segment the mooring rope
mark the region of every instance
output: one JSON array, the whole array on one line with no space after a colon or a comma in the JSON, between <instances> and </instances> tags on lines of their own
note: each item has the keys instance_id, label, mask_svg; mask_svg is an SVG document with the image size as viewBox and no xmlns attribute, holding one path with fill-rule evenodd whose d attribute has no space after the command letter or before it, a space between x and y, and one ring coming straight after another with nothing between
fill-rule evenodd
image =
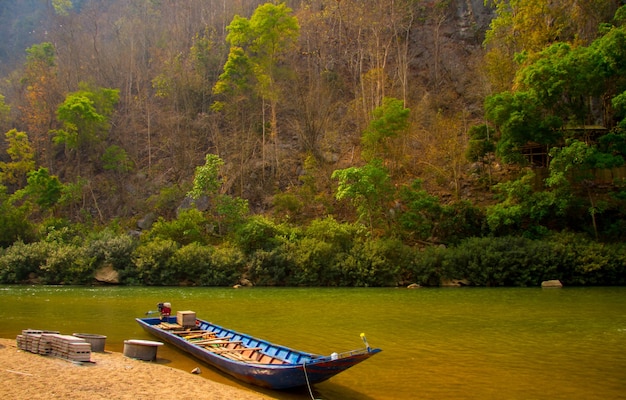
<instances>
[{"instance_id":1,"label":"mooring rope","mask_svg":"<svg viewBox=\"0 0 626 400\"><path fill-rule=\"evenodd\" d=\"M312 400L321 400L319 399L315 399L315 397L313 395L307 372L306 369L306 362L307 361L303 362L303 368L307 385L310 396Z\"/></svg>"}]
</instances>

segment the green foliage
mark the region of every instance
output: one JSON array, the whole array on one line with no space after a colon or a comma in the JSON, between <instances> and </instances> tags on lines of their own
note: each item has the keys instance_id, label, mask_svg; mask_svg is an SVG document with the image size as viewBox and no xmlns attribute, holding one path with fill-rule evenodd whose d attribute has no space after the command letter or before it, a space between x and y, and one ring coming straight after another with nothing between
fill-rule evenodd
<instances>
[{"instance_id":1,"label":"green foliage","mask_svg":"<svg viewBox=\"0 0 626 400\"><path fill-rule=\"evenodd\" d=\"M280 242L279 237L289 237L294 232L285 225L280 225L265 217L261 216L253 216L237 228L236 234L234 239L239 248L246 254L250 254L258 250L270 251L276 247Z\"/></svg>"},{"instance_id":2,"label":"green foliage","mask_svg":"<svg viewBox=\"0 0 626 400\"><path fill-rule=\"evenodd\" d=\"M543 280L555 278L557 259L548 243L541 241L535 241L521 237L505 236L504 237L472 238L465 240L452 250L446 253L443 262L449 274L453 272L453 276L462 277L477 286L538 286Z\"/></svg>"},{"instance_id":3,"label":"green foliage","mask_svg":"<svg viewBox=\"0 0 626 400\"><path fill-rule=\"evenodd\" d=\"M404 101L393 98L384 98L382 105L378 107L373 111L373 115L368 127L363 133L361 140L363 157L367 161L377 158L384 158L388 152L390 147L389 141L395 137L406 131L409 126L409 118L410 110L404 107Z\"/></svg>"},{"instance_id":4,"label":"green foliage","mask_svg":"<svg viewBox=\"0 0 626 400\"><path fill-rule=\"evenodd\" d=\"M217 155L211 154L207 154L205 158L205 165L196 168L193 185L193 189L187 195L197 200L204 195L210 196L215 195L222 184L220 177L220 169L224 163Z\"/></svg>"},{"instance_id":5,"label":"green foliage","mask_svg":"<svg viewBox=\"0 0 626 400\"><path fill-rule=\"evenodd\" d=\"M132 278L136 277L139 282L148 285L178 285L180 277L177 273L176 269L172 267L172 257L180 247L178 243L172 240L157 237L153 240L141 244L137 248L133 256L133 260L136 270L132 272L129 271L127 275Z\"/></svg>"},{"instance_id":6,"label":"green foliage","mask_svg":"<svg viewBox=\"0 0 626 400\"><path fill-rule=\"evenodd\" d=\"M266 3L256 9L250 19L236 15L227 28L228 32L226 39L230 46L230 52L224 70L214 88L214 93L233 94L252 87L258 95L273 102L278 101L279 91L275 84L283 57L290 50L295 46L299 33L299 27L297 19L291 15L293 11L283 3L276 4ZM213 108L218 109L223 108L223 103L216 103Z\"/></svg>"},{"instance_id":7,"label":"green foliage","mask_svg":"<svg viewBox=\"0 0 626 400\"><path fill-rule=\"evenodd\" d=\"M41 266L41 273L40 277L41 283L48 284L85 284L93 281L93 269L90 260L84 256L84 247L71 244L58 244L50 246L50 250L46 258L46 263Z\"/></svg>"},{"instance_id":8,"label":"green foliage","mask_svg":"<svg viewBox=\"0 0 626 400\"><path fill-rule=\"evenodd\" d=\"M286 219L291 220L297 220L299 216L300 216L305 205L297 196L291 193L279 193L274 196L273 203L274 211L275 215L284 215Z\"/></svg>"},{"instance_id":9,"label":"green foliage","mask_svg":"<svg viewBox=\"0 0 626 400\"><path fill-rule=\"evenodd\" d=\"M106 229L101 232L97 233L94 238L90 238L84 245L85 249L85 257L90 260L94 270L102 266L108 265L112 266L115 270L121 271L133 268L133 254L138 244L137 240L126 234L119 234L109 229Z\"/></svg>"},{"instance_id":10,"label":"green foliage","mask_svg":"<svg viewBox=\"0 0 626 400\"><path fill-rule=\"evenodd\" d=\"M93 147L98 145L107 138L109 125L108 121L112 114L119 99L119 89L91 88L83 84L81 90L67 94L65 100L57 109L57 119L63 124L63 128L51 131L55 143L64 145L69 150L82 150L90 152L94 151Z\"/></svg>"},{"instance_id":11,"label":"green foliage","mask_svg":"<svg viewBox=\"0 0 626 400\"><path fill-rule=\"evenodd\" d=\"M131 171L133 167L133 164L125 150L119 146L115 145L110 145L112 146L107 147L104 153L101 158L103 165L103 169L110 171L123 172L123 173Z\"/></svg>"},{"instance_id":12,"label":"green foliage","mask_svg":"<svg viewBox=\"0 0 626 400\"><path fill-rule=\"evenodd\" d=\"M150 197L147 201L148 205L158 214L163 215L172 215L180 203L180 199L184 197L185 193L183 189L176 185L167 186L161 187L159 193Z\"/></svg>"},{"instance_id":13,"label":"green foliage","mask_svg":"<svg viewBox=\"0 0 626 400\"><path fill-rule=\"evenodd\" d=\"M360 224L341 223L330 217L322 219L317 219L313 221L305 228L304 235L311 238L321 240L332 245L333 250L337 253L344 253L350 251L355 242L367 239L367 233Z\"/></svg>"},{"instance_id":14,"label":"green foliage","mask_svg":"<svg viewBox=\"0 0 626 400\"><path fill-rule=\"evenodd\" d=\"M28 219L30 211L28 204L18 205L13 204L6 192L6 187L0 185L0 227L0 247L4 248L9 246L19 240L29 242L33 240L35 236L34 227Z\"/></svg>"},{"instance_id":15,"label":"green foliage","mask_svg":"<svg viewBox=\"0 0 626 400\"><path fill-rule=\"evenodd\" d=\"M400 280L400 269L408 265L410 258L410 249L397 239L379 238L356 243L347 257L337 260L338 268L341 272L340 282L342 286L368 287L395 286Z\"/></svg>"},{"instance_id":16,"label":"green foliage","mask_svg":"<svg viewBox=\"0 0 626 400\"><path fill-rule=\"evenodd\" d=\"M485 124L481 125L470 127L469 134L470 138L466 152L466 157L470 162L484 161L487 154L495 152L495 131Z\"/></svg>"},{"instance_id":17,"label":"green foliage","mask_svg":"<svg viewBox=\"0 0 626 400\"><path fill-rule=\"evenodd\" d=\"M172 268L176 270L180 280L186 282L196 285L209 286L230 286L236 283L240 277L243 265L243 261L242 254L235 250L229 247L209 247L201 245L197 243L192 243L177 250L171 260Z\"/></svg>"},{"instance_id":18,"label":"green foliage","mask_svg":"<svg viewBox=\"0 0 626 400\"><path fill-rule=\"evenodd\" d=\"M505 91L487 97L485 104L487 118L496 124L502 135L498 143L498 153L508 162L523 162L522 158L516 155L519 151L519 147L531 142L552 145L558 145L563 138L563 131L559 128L580 126L596 116L591 114L593 99L604 98L612 101L617 111L616 117L619 123L623 117L621 94L626 90L626 44L626 29L622 27L612 27L588 46L575 46L565 43L555 43L527 58L525 63L515 76L515 92ZM602 162L606 162L606 156Z\"/></svg>"},{"instance_id":19,"label":"green foliage","mask_svg":"<svg viewBox=\"0 0 626 400\"><path fill-rule=\"evenodd\" d=\"M399 215L398 220L400 227L404 232L405 236L410 239L423 241L428 240L432 240L435 227L441 217L443 208L438 197L429 194L423 189L421 180L414 180L410 186L405 186L400 189L400 199L405 208Z\"/></svg>"},{"instance_id":20,"label":"green foliage","mask_svg":"<svg viewBox=\"0 0 626 400\"><path fill-rule=\"evenodd\" d=\"M10 284L23 283L29 280L35 280L41 273L41 267L46 264L47 257L51 250L52 245L46 242L38 242L27 244L21 241L17 241L0 256L0 282Z\"/></svg>"},{"instance_id":21,"label":"green foliage","mask_svg":"<svg viewBox=\"0 0 626 400\"><path fill-rule=\"evenodd\" d=\"M441 218L436 226L433 234L436 239L445 244L455 244L464 239L470 237L481 237L484 233L486 220L484 210L475 206L468 201L458 201L443 206L442 211Z\"/></svg>"},{"instance_id":22,"label":"green foliage","mask_svg":"<svg viewBox=\"0 0 626 400\"><path fill-rule=\"evenodd\" d=\"M565 285L626 285L626 247L623 243L605 244L590 240L585 235L569 233L551 235L550 241L556 259L559 272L559 277Z\"/></svg>"},{"instance_id":23,"label":"green foliage","mask_svg":"<svg viewBox=\"0 0 626 400\"><path fill-rule=\"evenodd\" d=\"M525 92L503 92L487 97L485 104L485 108L488 119L496 124L501 133L496 149L498 155L508 162L523 163L524 161L518 148L530 142L545 144L555 143L559 136L558 129L564 124L558 116L545 114L541 104L533 93Z\"/></svg>"},{"instance_id":24,"label":"green foliage","mask_svg":"<svg viewBox=\"0 0 626 400\"><path fill-rule=\"evenodd\" d=\"M335 170L330 177L339 181L337 191L335 196L337 200L349 199L356 209L360 221L365 222L372 232L375 228L383 227L386 230L389 226L388 215L387 213L394 190L388 173L379 160L374 160L362 167L352 167L341 170Z\"/></svg>"},{"instance_id":25,"label":"green foliage","mask_svg":"<svg viewBox=\"0 0 626 400\"><path fill-rule=\"evenodd\" d=\"M557 221L565 215L570 204L571 198L567 192L555 191L538 192L534 190L535 180L535 175L533 171L528 171L518 179L501 183L494 187L502 197L500 202L486 208L486 222L491 232L497 235L504 235L522 231L522 233L532 236L542 234L544 230L539 226L547 220Z\"/></svg>"},{"instance_id":26,"label":"green foliage","mask_svg":"<svg viewBox=\"0 0 626 400\"><path fill-rule=\"evenodd\" d=\"M203 244L207 243L207 238L214 228L200 211L192 207L191 209L181 210L177 218L171 221L167 221L162 218L156 221L147 235L146 240L153 240L157 239L173 241L181 245L186 245L195 242Z\"/></svg>"},{"instance_id":27,"label":"green foliage","mask_svg":"<svg viewBox=\"0 0 626 400\"><path fill-rule=\"evenodd\" d=\"M47 168L40 167L39 169L28 173L27 185L23 192L31 197L35 203L43 209L52 209L61 200L63 193L64 186L56 176L50 174Z\"/></svg>"},{"instance_id":28,"label":"green foliage","mask_svg":"<svg viewBox=\"0 0 626 400\"><path fill-rule=\"evenodd\" d=\"M219 235L230 233L237 230L240 225L244 223L249 214L249 210L248 201L237 197L233 197L226 195L221 195L216 198L213 218L217 221Z\"/></svg>"},{"instance_id":29,"label":"green foliage","mask_svg":"<svg viewBox=\"0 0 626 400\"><path fill-rule=\"evenodd\" d=\"M53 7L56 14L62 16L66 16L69 14L69 10L73 9L73 5L71 0L52 0L51 2Z\"/></svg>"},{"instance_id":30,"label":"green foliage","mask_svg":"<svg viewBox=\"0 0 626 400\"><path fill-rule=\"evenodd\" d=\"M30 47L26 49L27 57L27 62L31 67L35 67L37 65L41 65L47 67L51 67L55 66L55 48L51 43L47 42L42 42L44 43L35 44Z\"/></svg>"},{"instance_id":31,"label":"green foliage","mask_svg":"<svg viewBox=\"0 0 626 400\"><path fill-rule=\"evenodd\" d=\"M5 101L5 96L1 94L0 95L0 129L3 129L4 125L8 123L9 123L11 108Z\"/></svg>"},{"instance_id":32,"label":"green foliage","mask_svg":"<svg viewBox=\"0 0 626 400\"><path fill-rule=\"evenodd\" d=\"M6 151L12 161L8 162L0 161L0 182L13 185L19 185L24 183L27 174L35 168L35 163L34 158L35 154L27 135L23 132L19 132L14 128L5 134L8 147Z\"/></svg>"}]
</instances>

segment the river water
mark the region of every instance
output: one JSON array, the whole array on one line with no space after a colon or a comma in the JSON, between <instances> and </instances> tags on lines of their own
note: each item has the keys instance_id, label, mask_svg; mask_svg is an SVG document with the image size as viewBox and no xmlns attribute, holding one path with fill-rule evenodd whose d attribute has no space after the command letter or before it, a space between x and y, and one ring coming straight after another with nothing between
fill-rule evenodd
<instances>
[{"instance_id":1,"label":"river water","mask_svg":"<svg viewBox=\"0 0 626 400\"><path fill-rule=\"evenodd\" d=\"M538 288L362 289L276 288L231 289L227 288L164 288L17 286L0 286L0 337L13 338L26 328L107 335L106 350L122 352L125 339L154 339L140 329L134 319L155 308L158 302L171 301L174 310L194 310L200 318L298 349L324 354L363 347L359 333L365 333L370 346L383 348L383 352L326 382L313 386L313 396L321 399L626 399L626 287L543 289ZM309 391L305 389L282 392L269 391L240 384L168 346L158 349L158 362L188 371L200 365L203 377L233 386L262 392L278 399L310 399Z\"/></svg>"}]
</instances>

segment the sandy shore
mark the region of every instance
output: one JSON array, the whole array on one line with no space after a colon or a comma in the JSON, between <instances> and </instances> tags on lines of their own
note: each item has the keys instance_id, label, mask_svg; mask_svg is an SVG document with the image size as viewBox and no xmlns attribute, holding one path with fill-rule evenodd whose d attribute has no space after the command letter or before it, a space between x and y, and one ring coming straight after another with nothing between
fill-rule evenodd
<instances>
[{"instance_id":1,"label":"sandy shore","mask_svg":"<svg viewBox=\"0 0 626 400\"><path fill-rule=\"evenodd\" d=\"M190 373L154 363L140 361L128 358L119 353L91 353L91 363L76 363L53 357L39 355L17 349L16 340L0 339L0 380L2 387L2 400L19 399L72 399L76 400L99 399L115 400L164 399L190 400L205 399L271 399L265 395L235 388L211 381Z\"/></svg>"}]
</instances>

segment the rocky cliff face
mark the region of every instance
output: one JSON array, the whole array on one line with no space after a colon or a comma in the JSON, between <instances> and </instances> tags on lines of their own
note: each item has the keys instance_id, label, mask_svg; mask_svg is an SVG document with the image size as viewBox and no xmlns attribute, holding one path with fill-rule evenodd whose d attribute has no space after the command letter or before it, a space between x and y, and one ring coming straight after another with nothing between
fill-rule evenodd
<instances>
[{"instance_id":1,"label":"rocky cliff face","mask_svg":"<svg viewBox=\"0 0 626 400\"><path fill-rule=\"evenodd\" d=\"M413 62L411 66L413 74L419 85L424 88L422 94L436 99L438 109L454 111L464 109L479 114L484 96L482 96L487 89L481 70L484 53L482 45L486 31L495 14L493 9L484 5L484 0L452 0L446 8L438 7L433 0L431 7L424 7L424 23L413 30L412 43Z\"/></svg>"}]
</instances>

